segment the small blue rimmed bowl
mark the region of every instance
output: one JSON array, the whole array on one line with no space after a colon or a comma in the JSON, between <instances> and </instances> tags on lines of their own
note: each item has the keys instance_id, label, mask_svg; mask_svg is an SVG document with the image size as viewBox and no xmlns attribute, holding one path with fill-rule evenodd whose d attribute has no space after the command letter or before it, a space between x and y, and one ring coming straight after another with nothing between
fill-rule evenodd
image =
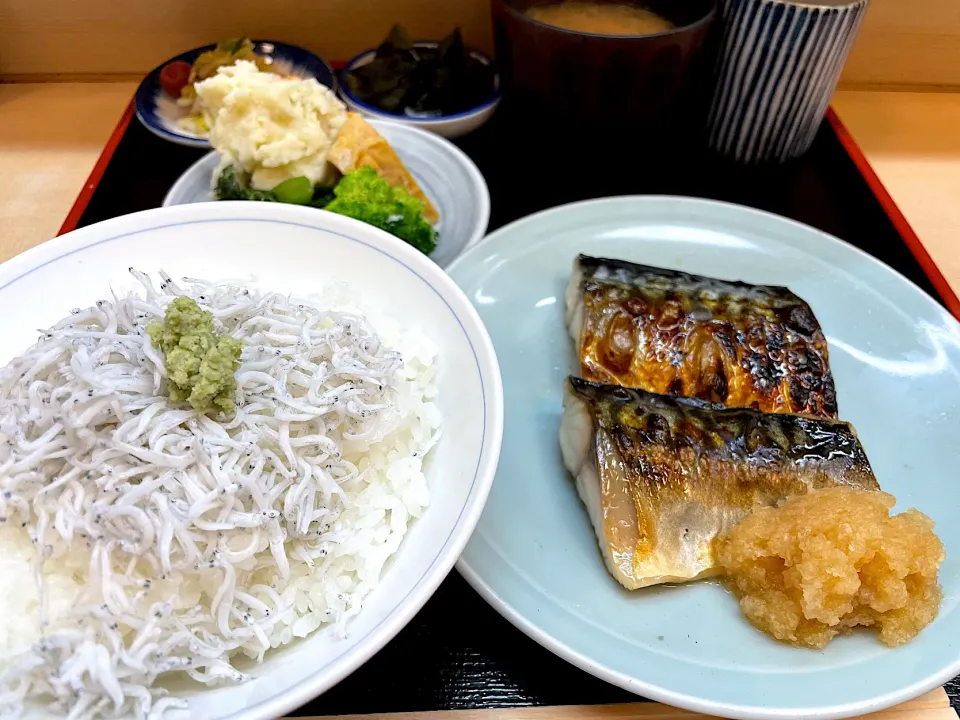
<instances>
[{"instance_id":1,"label":"small blue rimmed bowl","mask_svg":"<svg viewBox=\"0 0 960 720\"><path fill-rule=\"evenodd\" d=\"M199 55L215 48L215 43L191 50L168 60L149 73L140 84L135 96L135 114L147 130L164 139L182 145L199 148L210 148L209 141L204 135L192 132L180 126L180 121L187 117L188 109L181 107L174 98L165 93L160 82L160 72L171 62L182 61L192 65ZM257 55L271 59L271 64L284 74L304 78L312 77L333 90L337 87L336 75L330 65L320 57L309 51L300 47L280 42L264 40L254 40L254 50Z\"/></svg>"},{"instance_id":2,"label":"small blue rimmed bowl","mask_svg":"<svg viewBox=\"0 0 960 720\"><path fill-rule=\"evenodd\" d=\"M391 113L364 102L350 92L345 76L352 70L367 64L374 59L377 50L371 49L356 56L345 65L341 73L341 79L339 90L341 98L350 109L369 118L392 121L421 129L449 138L458 138L479 128L493 115L501 99L500 78L498 73L494 75L493 89L489 97L481 103L465 111L447 115L424 117L409 114ZM470 50L470 55L487 66L492 65L493 61L487 56L477 50ZM419 41L413 44L421 48L437 48L440 43L433 41Z\"/></svg>"}]
</instances>

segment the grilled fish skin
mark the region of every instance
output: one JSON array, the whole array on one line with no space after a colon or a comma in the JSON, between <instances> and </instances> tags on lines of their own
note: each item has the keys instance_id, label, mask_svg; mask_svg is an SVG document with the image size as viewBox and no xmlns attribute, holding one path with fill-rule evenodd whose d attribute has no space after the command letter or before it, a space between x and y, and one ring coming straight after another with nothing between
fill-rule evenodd
<instances>
[{"instance_id":1,"label":"grilled fish skin","mask_svg":"<svg viewBox=\"0 0 960 720\"><path fill-rule=\"evenodd\" d=\"M844 422L798 415L764 413L748 408L730 408L696 399L671 397L613 385L602 385L571 376L566 382L560 440L564 461L591 518L608 571L625 587L631 590L666 582L683 582L715 574L714 541L755 508L774 505L787 497L830 486L841 485L870 490L880 489L853 427Z\"/></svg>"},{"instance_id":2,"label":"grilled fish skin","mask_svg":"<svg viewBox=\"0 0 960 720\"><path fill-rule=\"evenodd\" d=\"M566 323L580 354L581 375L588 380L636 387L655 393L699 398L732 406L832 418L837 418L837 401L825 337L809 305L786 288L720 280L626 262L580 255L575 260L566 295Z\"/></svg>"}]
</instances>

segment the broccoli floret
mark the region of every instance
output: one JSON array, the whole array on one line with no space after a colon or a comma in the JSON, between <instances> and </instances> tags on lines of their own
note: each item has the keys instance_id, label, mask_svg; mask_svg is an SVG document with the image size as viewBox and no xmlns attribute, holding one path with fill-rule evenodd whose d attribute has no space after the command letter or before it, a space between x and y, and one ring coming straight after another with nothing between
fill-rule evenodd
<instances>
[{"instance_id":1,"label":"broccoli floret","mask_svg":"<svg viewBox=\"0 0 960 720\"><path fill-rule=\"evenodd\" d=\"M334 197L326 206L326 210L357 219L386 231L405 241L425 254L430 254L436 247L437 231L423 216L424 203L402 188L392 186L371 168L360 168L346 175L334 189Z\"/></svg>"},{"instance_id":2,"label":"broccoli floret","mask_svg":"<svg viewBox=\"0 0 960 720\"><path fill-rule=\"evenodd\" d=\"M245 179L237 170L235 166L231 165L223 169L217 180L214 193L217 200L243 200L277 202L275 195L270 191L263 191L249 188Z\"/></svg>"}]
</instances>

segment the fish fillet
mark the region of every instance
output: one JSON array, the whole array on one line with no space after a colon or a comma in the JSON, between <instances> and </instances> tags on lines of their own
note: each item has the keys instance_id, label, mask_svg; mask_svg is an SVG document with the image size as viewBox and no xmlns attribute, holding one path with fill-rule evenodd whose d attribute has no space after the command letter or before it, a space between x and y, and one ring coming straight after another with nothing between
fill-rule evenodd
<instances>
[{"instance_id":1,"label":"fish fillet","mask_svg":"<svg viewBox=\"0 0 960 720\"><path fill-rule=\"evenodd\" d=\"M566 324L578 348L582 376L589 380L639 388L655 393L698 398L737 407L750 407L767 412L797 413L830 418L837 418L837 401L825 337L809 305L786 288L719 280L615 260L579 256L575 261L566 294Z\"/></svg>"},{"instance_id":2,"label":"fish fillet","mask_svg":"<svg viewBox=\"0 0 960 720\"><path fill-rule=\"evenodd\" d=\"M764 413L748 408L729 408L693 398L676 398L613 385L603 385L571 377L566 382L560 440L564 463L571 474L594 527L607 568L625 588L634 589L661 583L688 581L716 573L713 542L755 508L774 505L789 496L838 484L872 491L879 488L861 444L849 423L797 415Z\"/></svg>"}]
</instances>

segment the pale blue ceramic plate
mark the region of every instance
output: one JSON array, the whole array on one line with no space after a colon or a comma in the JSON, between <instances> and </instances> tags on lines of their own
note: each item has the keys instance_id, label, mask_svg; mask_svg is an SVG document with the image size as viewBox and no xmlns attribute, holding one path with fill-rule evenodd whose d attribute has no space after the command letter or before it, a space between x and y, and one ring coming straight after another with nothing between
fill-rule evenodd
<instances>
[{"instance_id":1,"label":"pale blue ceramic plate","mask_svg":"<svg viewBox=\"0 0 960 720\"><path fill-rule=\"evenodd\" d=\"M918 287L861 251L804 225L745 208L693 199L647 197L610 199L570 205L527 218L494 233L455 262L448 271L474 302L492 337L502 370L506 409L503 447L495 484L480 522L458 565L464 577L509 620L546 647L590 673L643 696L684 708L733 718L843 718L877 710L917 696L960 673L960 523L954 522L960 505L960 325ZM939 618L909 645L889 650L867 632L837 639L823 652L791 648L770 640L743 620L734 598L712 581L627 593L606 573L589 520L563 467L557 440L562 381L574 368L574 351L563 324L563 294L574 255L581 252L755 283L787 285L810 303L828 338L841 415L855 425L882 487L899 497L898 511L913 506L932 516L948 553L940 574L945 596Z\"/></svg>"}]
</instances>

